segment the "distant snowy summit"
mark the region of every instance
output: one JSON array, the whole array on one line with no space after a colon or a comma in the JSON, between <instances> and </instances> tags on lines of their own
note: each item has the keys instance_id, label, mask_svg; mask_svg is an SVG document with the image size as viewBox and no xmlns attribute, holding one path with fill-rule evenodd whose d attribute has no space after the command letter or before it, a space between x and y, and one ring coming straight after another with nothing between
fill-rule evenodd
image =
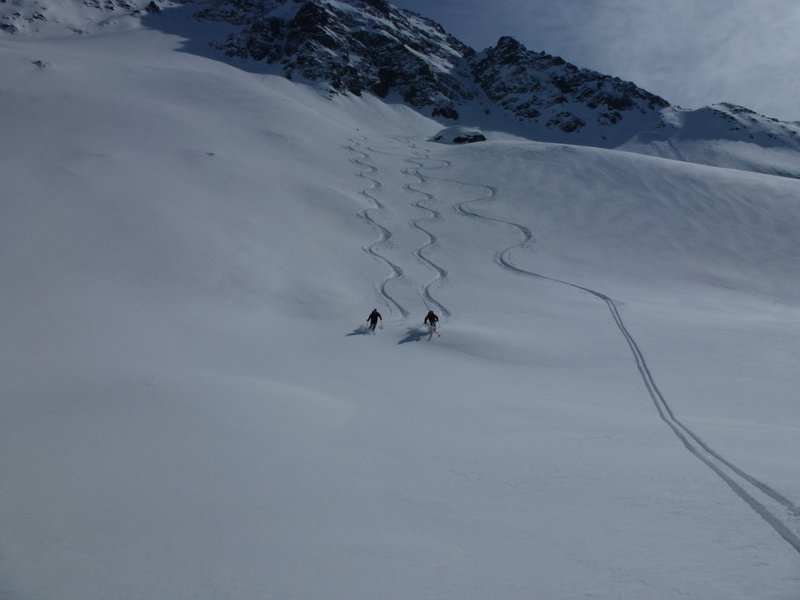
<instances>
[{"instance_id":1,"label":"distant snowy summit","mask_svg":"<svg viewBox=\"0 0 800 600\"><path fill-rule=\"evenodd\" d=\"M617 147L624 150L692 162L795 178L800 178L800 122L785 122L759 114L747 108L729 103L720 103L694 110L686 110L671 106L660 111L661 122L656 128L640 131Z\"/></svg>"}]
</instances>

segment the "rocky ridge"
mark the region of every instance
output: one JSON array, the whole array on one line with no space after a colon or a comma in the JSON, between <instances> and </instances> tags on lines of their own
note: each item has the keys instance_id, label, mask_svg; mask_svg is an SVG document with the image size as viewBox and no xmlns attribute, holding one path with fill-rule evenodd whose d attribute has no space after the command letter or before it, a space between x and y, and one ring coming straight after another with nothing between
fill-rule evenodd
<instances>
[{"instance_id":1,"label":"rocky ridge","mask_svg":"<svg viewBox=\"0 0 800 600\"><path fill-rule=\"evenodd\" d=\"M204 0L205 8L198 12L199 19L228 22L237 29L216 46L230 57L245 58L279 65L286 76L327 82L333 91L360 94L367 91L384 99L394 95L409 105L430 115L456 120L466 106L478 103L485 113L502 112L516 120L537 125L566 134L578 133L590 123L611 126L628 119L637 121L670 103L628 82L575 66L543 52L532 52L511 37L502 37L496 46L479 53L445 32L440 25L413 12L396 8L384 0Z\"/></svg>"},{"instance_id":2,"label":"rocky ridge","mask_svg":"<svg viewBox=\"0 0 800 600\"><path fill-rule=\"evenodd\" d=\"M579 133L587 127L605 132L600 134L601 139L609 139L617 124L652 127L654 114L670 105L667 101L629 82L570 64L563 59L543 52L532 52L512 37L501 37L495 47L487 49L470 59L471 69L477 83L490 100L520 121L543 125L546 129L556 129L566 134Z\"/></svg>"},{"instance_id":3,"label":"rocky ridge","mask_svg":"<svg viewBox=\"0 0 800 600\"><path fill-rule=\"evenodd\" d=\"M368 92L382 98L393 95L414 108L430 110L433 116L457 118L456 105L473 99L476 94L464 57L474 54L471 49L447 33L436 23L411 12L397 9L384 0L312 0L298 2L294 0L211 0L196 16L203 20L225 21L236 26L239 30L215 46L228 56L250 59L280 65L284 76L326 82L334 92L349 92L357 95Z\"/></svg>"}]
</instances>

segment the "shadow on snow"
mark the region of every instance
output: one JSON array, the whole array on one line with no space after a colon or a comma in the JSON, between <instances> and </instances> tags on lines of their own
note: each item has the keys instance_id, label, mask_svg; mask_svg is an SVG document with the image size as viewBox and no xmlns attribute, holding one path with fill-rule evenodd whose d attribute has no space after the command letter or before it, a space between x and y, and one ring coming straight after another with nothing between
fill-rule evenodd
<instances>
[{"instance_id":1,"label":"shadow on snow","mask_svg":"<svg viewBox=\"0 0 800 600\"><path fill-rule=\"evenodd\" d=\"M351 333L346 334L346 337L358 335L373 335L375 332L366 325L361 325L355 329Z\"/></svg>"},{"instance_id":2,"label":"shadow on snow","mask_svg":"<svg viewBox=\"0 0 800 600\"><path fill-rule=\"evenodd\" d=\"M399 344L404 344L410 342L415 342L419 341L423 339L428 339L432 336L432 332L424 328L416 327L409 327L405 337L397 342Z\"/></svg>"}]
</instances>

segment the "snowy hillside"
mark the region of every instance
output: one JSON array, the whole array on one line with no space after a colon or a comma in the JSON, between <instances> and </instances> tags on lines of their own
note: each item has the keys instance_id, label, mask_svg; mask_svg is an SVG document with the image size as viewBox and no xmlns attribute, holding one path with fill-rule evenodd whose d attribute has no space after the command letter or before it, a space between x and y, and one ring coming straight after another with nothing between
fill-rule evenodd
<instances>
[{"instance_id":1,"label":"snowy hillside","mask_svg":"<svg viewBox=\"0 0 800 600\"><path fill-rule=\"evenodd\" d=\"M63 0L59 1L49 0L1 0L0 5L0 34L23 35L62 35L66 32L74 34L86 34L116 24L117 19L145 13L158 13L165 0Z\"/></svg>"},{"instance_id":2,"label":"snowy hillside","mask_svg":"<svg viewBox=\"0 0 800 600\"><path fill-rule=\"evenodd\" d=\"M0 598L13 600L276 599L330 600L423 598L796 600L800 593L800 424L796 397L800 331L800 180L616 150L530 141L483 127L487 141L459 146L431 141L443 125L404 105L385 103L371 94L322 96L316 87L223 62L206 44L230 26L192 20L186 6L157 13L119 13L112 28L99 16L78 35L3 34L0 40L1 219L0 478ZM637 144L695 152L698 163L719 155L687 132L717 122L675 111L673 139L639 138ZM421 325L429 308L441 315L440 337ZM373 307L384 317L373 336L364 325Z\"/></svg>"},{"instance_id":3,"label":"snowy hillside","mask_svg":"<svg viewBox=\"0 0 800 600\"><path fill-rule=\"evenodd\" d=\"M662 112L662 124L655 130L638 134L619 147L627 150L693 162L796 178L800 178L800 124L784 122L758 114L746 108L726 103L695 110L686 110L669 107Z\"/></svg>"}]
</instances>

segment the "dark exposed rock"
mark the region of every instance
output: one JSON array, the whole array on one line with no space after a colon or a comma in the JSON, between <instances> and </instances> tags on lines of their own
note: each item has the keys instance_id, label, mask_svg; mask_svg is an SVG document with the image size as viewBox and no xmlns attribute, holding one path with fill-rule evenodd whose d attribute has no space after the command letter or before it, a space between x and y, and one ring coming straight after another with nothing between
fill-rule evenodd
<instances>
[{"instance_id":1,"label":"dark exposed rock","mask_svg":"<svg viewBox=\"0 0 800 600\"><path fill-rule=\"evenodd\" d=\"M669 105L665 100L627 82L592 71L578 68L560 58L541 52L531 52L511 37L501 37L496 46L479 54L470 62L476 80L488 97L521 119L536 121L545 114L551 115L545 123L546 127L557 127L568 134L578 131L587 124L582 118L562 110L554 114L546 109L576 103L596 114L597 122L602 125L614 124L624 119L626 112L646 112L660 109Z\"/></svg>"},{"instance_id":2,"label":"dark exposed rock","mask_svg":"<svg viewBox=\"0 0 800 600\"><path fill-rule=\"evenodd\" d=\"M462 144L486 141L486 138L480 130L456 126L443 129L432 138L435 141L447 144Z\"/></svg>"},{"instance_id":3,"label":"dark exposed rock","mask_svg":"<svg viewBox=\"0 0 800 600\"><path fill-rule=\"evenodd\" d=\"M197 13L200 19L224 21L239 26L239 31L217 46L228 55L279 64L287 78L297 74L307 79L327 82L333 91L360 94L367 91L384 98L394 92L412 107L429 110L447 118L458 118L453 103L470 99L477 93L473 86L465 85L456 73L457 64L471 50L433 22L411 12L397 9L384 0L348 0L335 5L321 0L207 0L205 9Z\"/></svg>"},{"instance_id":4,"label":"dark exposed rock","mask_svg":"<svg viewBox=\"0 0 800 600\"><path fill-rule=\"evenodd\" d=\"M460 117L458 113L452 106L445 106L443 107L438 107L433 109L432 114L434 116L441 116L447 119L456 120Z\"/></svg>"},{"instance_id":5,"label":"dark exposed rock","mask_svg":"<svg viewBox=\"0 0 800 600\"><path fill-rule=\"evenodd\" d=\"M587 124L578 117L569 112L561 112L547 122L547 127L557 127L566 133L572 133L578 131Z\"/></svg>"},{"instance_id":6,"label":"dark exposed rock","mask_svg":"<svg viewBox=\"0 0 800 600\"><path fill-rule=\"evenodd\" d=\"M369 7L374 8L377 12L383 16L390 16L391 12L391 5L385 0L362 0L363 4Z\"/></svg>"},{"instance_id":7,"label":"dark exposed rock","mask_svg":"<svg viewBox=\"0 0 800 600\"><path fill-rule=\"evenodd\" d=\"M477 135L456 136L453 140L453 144L475 143L477 142L486 141L486 137L481 134Z\"/></svg>"}]
</instances>

